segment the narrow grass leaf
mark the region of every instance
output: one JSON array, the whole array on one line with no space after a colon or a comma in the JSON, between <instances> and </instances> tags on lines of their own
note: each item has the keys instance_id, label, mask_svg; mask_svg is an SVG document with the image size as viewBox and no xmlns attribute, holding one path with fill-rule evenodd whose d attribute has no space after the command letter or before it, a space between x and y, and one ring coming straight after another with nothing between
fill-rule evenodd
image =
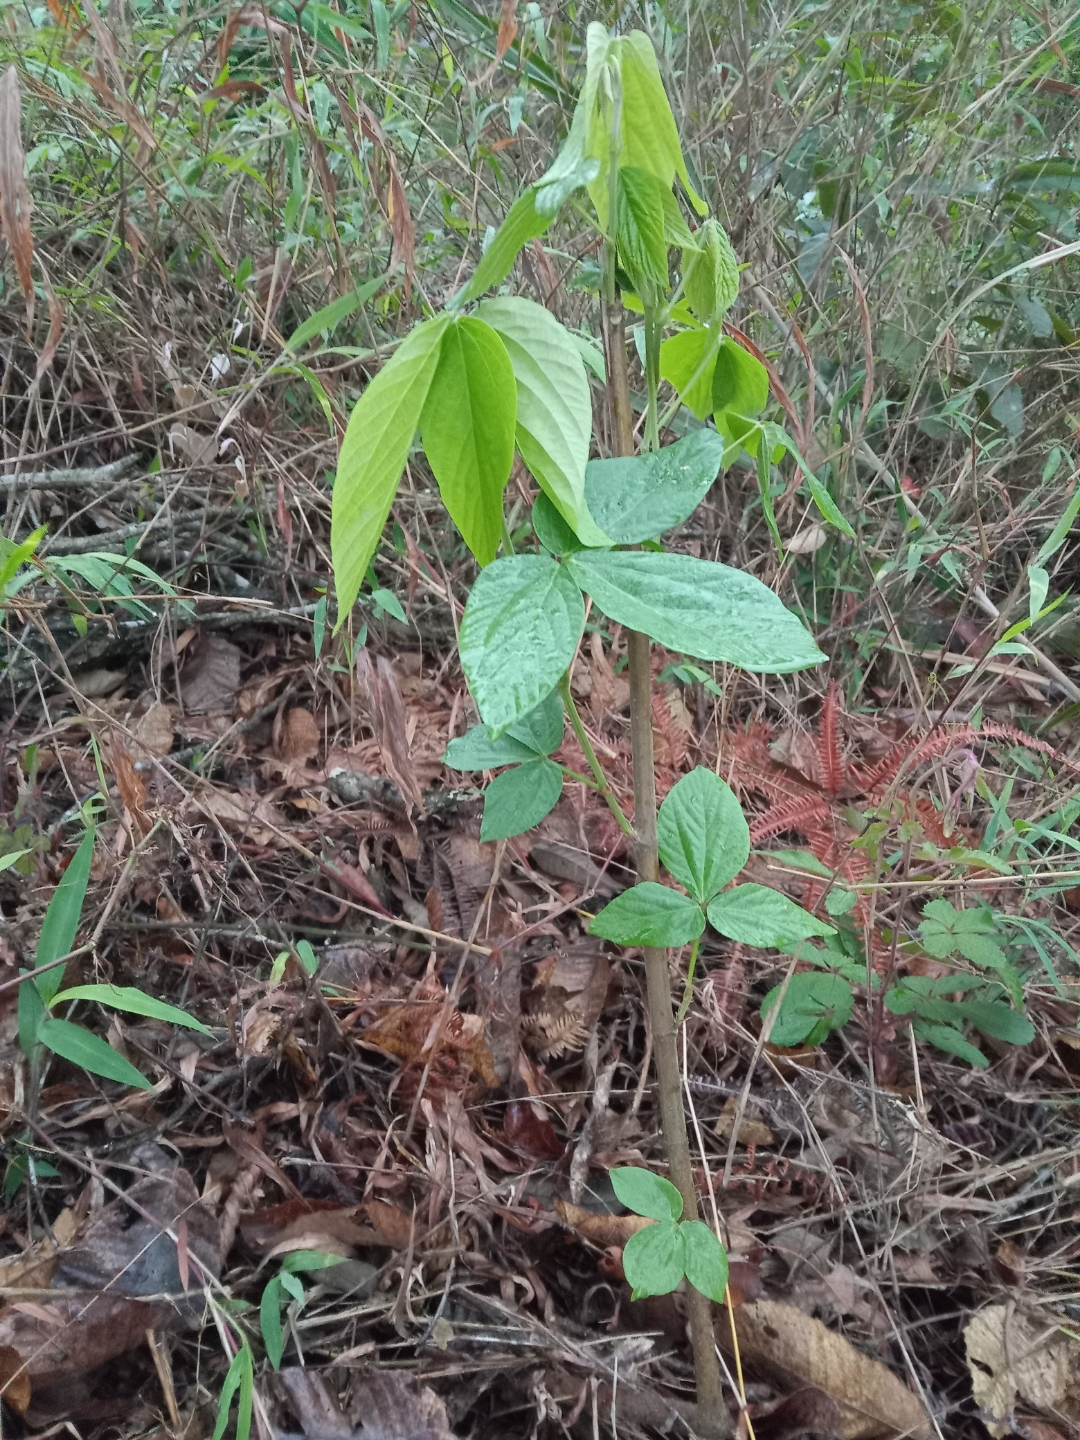
<instances>
[{"instance_id":1,"label":"narrow grass leaf","mask_svg":"<svg viewBox=\"0 0 1080 1440\"><path fill-rule=\"evenodd\" d=\"M86 984L73 987L54 995L50 1003L53 1007L65 1001L82 1000L93 1001L124 1012L141 1015L185 1027L210 1036L214 1032L183 1010L159 1000L133 987L122 987L109 984Z\"/></svg>"},{"instance_id":2,"label":"narrow grass leaf","mask_svg":"<svg viewBox=\"0 0 1080 1440\"><path fill-rule=\"evenodd\" d=\"M73 948L88 884L95 840L95 828L88 826L79 847L64 873L52 896L43 922L36 953L36 965L46 965L69 953ZM63 966L57 966L38 977L36 984L43 1001L48 1005L63 982Z\"/></svg>"},{"instance_id":3,"label":"narrow grass leaf","mask_svg":"<svg viewBox=\"0 0 1080 1440\"><path fill-rule=\"evenodd\" d=\"M77 1025L64 1020L49 1017L42 1020L37 1030L36 1040L56 1054L95 1075L146 1090L151 1090L154 1086L134 1066L99 1037Z\"/></svg>"}]
</instances>

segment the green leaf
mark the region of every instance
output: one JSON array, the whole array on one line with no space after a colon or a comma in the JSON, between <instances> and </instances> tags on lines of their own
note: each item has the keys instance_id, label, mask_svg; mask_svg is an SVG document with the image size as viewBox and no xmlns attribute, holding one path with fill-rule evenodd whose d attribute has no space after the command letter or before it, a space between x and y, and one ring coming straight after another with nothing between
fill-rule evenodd
<instances>
[{"instance_id":1,"label":"green leaf","mask_svg":"<svg viewBox=\"0 0 1080 1440\"><path fill-rule=\"evenodd\" d=\"M282 1271L287 1274L315 1271L331 1268L342 1263L345 1257L327 1252L308 1250L298 1250L287 1253L282 1259Z\"/></svg>"},{"instance_id":2,"label":"green leaf","mask_svg":"<svg viewBox=\"0 0 1080 1440\"><path fill-rule=\"evenodd\" d=\"M253 1403L253 1357L246 1339L231 1361L221 1389L217 1420L212 1440L222 1440L228 1423L233 1397L238 1394L236 1429L236 1440L248 1440L250 1433Z\"/></svg>"},{"instance_id":3,"label":"green leaf","mask_svg":"<svg viewBox=\"0 0 1080 1440\"><path fill-rule=\"evenodd\" d=\"M260 1302L260 1327L268 1359L275 1371L280 1369L284 1348L284 1337L281 1317L282 1295L282 1287L280 1279L276 1275L265 1285Z\"/></svg>"},{"instance_id":4,"label":"green leaf","mask_svg":"<svg viewBox=\"0 0 1080 1440\"><path fill-rule=\"evenodd\" d=\"M824 484L804 464L803 469L805 479L815 504L823 519L837 528L848 538L855 539L855 532L836 504Z\"/></svg>"},{"instance_id":5,"label":"green leaf","mask_svg":"<svg viewBox=\"0 0 1080 1440\"><path fill-rule=\"evenodd\" d=\"M561 557L585 547L546 494L541 490L534 503L531 516L534 532L541 545L553 555Z\"/></svg>"},{"instance_id":6,"label":"green leaf","mask_svg":"<svg viewBox=\"0 0 1080 1440\"><path fill-rule=\"evenodd\" d=\"M1080 510L1080 485L1077 485L1060 518L1050 534L1041 546L1034 562L1037 566L1044 566L1067 539Z\"/></svg>"},{"instance_id":7,"label":"green leaf","mask_svg":"<svg viewBox=\"0 0 1080 1440\"><path fill-rule=\"evenodd\" d=\"M642 946L664 948L681 946L699 938L706 926L701 907L693 900L663 885L653 882L642 882L625 891L609 903L590 923L589 934L626 946Z\"/></svg>"},{"instance_id":8,"label":"green leaf","mask_svg":"<svg viewBox=\"0 0 1080 1440\"><path fill-rule=\"evenodd\" d=\"M715 363L720 337L706 329L688 329L677 333L662 341L660 348L660 375L672 385L682 401L699 420L705 420L713 409L712 399Z\"/></svg>"},{"instance_id":9,"label":"green leaf","mask_svg":"<svg viewBox=\"0 0 1080 1440\"><path fill-rule=\"evenodd\" d=\"M495 739L538 705L548 695L571 664L584 624L584 602L567 569L546 556L520 555L499 559L481 572L468 598L460 628L460 661L479 711Z\"/></svg>"},{"instance_id":10,"label":"green leaf","mask_svg":"<svg viewBox=\"0 0 1080 1440\"><path fill-rule=\"evenodd\" d=\"M95 1001L121 1011L146 1016L195 1030L207 1035L213 1035L211 1030L186 1012L146 994L133 987L123 987L107 984L86 984L70 988L53 996L50 1005L54 1007L69 1000L82 1000Z\"/></svg>"},{"instance_id":11,"label":"green leaf","mask_svg":"<svg viewBox=\"0 0 1080 1440\"><path fill-rule=\"evenodd\" d=\"M0 536L0 598L4 595L11 581L23 564L29 560L46 534L47 526L42 526L37 529L24 541L19 544Z\"/></svg>"},{"instance_id":12,"label":"green leaf","mask_svg":"<svg viewBox=\"0 0 1080 1440\"><path fill-rule=\"evenodd\" d=\"M531 185L512 205L484 253L472 277L449 301L446 308L451 311L457 311L503 281L510 272L521 249L532 239L542 234L551 222L554 211L543 215L536 207L537 187Z\"/></svg>"},{"instance_id":13,"label":"green leaf","mask_svg":"<svg viewBox=\"0 0 1080 1440\"><path fill-rule=\"evenodd\" d=\"M684 289L688 306L703 324L719 324L738 296L739 286L738 262L726 232L719 222L710 217L706 219L694 237L695 247L684 251L683 258Z\"/></svg>"},{"instance_id":14,"label":"green leaf","mask_svg":"<svg viewBox=\"0 0 1080 1440\"><path fill-rule=\"evenodd\" d=\"M304 969L309 976L314 976L318 969L318 959L310 942L305 939L299 939L295 946L297 955Z\"/></svg>"},{"instance_id":15,"label":"green leaf","mask_svg":"<svg viewBox=\"0 0 1080 1440\"><path fill-rule=\"evenodd\" d=\"M296 328L285 342L284 350L294 353L316 336L331 332L345 319L352 314L377 292L387 279L386 274L366 282L351 293L341 297L316 311Z\"/></svg>"},{"instance_id":16,"label":"green leaf","mask_svg":"<svg viewBox=\"0 0 1080 1440\"><path fill-rule=\"evenodd\" d=\"M27 1059L32 1059L39 1045L38 1034L41 1024L46 1017L45 1006L36 983L25 979L18 987L17 1016L18 1033L20 1046Z\"/></svg>"},{"instance_id":17,"label":"green leaf","mask_svg":"<svg viewBox=\"0 0 1080 1440\"><path fill-rule=\"evenodd\" d=\"M544 307L525 298L501 297L482 303L477 314L501 336L512 366L517 388L516 442L525 464L564 519L584 544L596 546L609 543L590 515L585 502L585 480L592 428L592 398L580 350L562 324Z\"/></svg>"},{"instance_id":18,"label":"green leaf","mask_svg":"<svg viewBox=\"0 0 1080 1440\"><path fill-rule=\"evenodd\" d=\"M839 1028L850 1019L853 1006L851 984L843 977L830 973L809 972L791 975L780 1011L769 1034L770 1043L786 1047L805 1043L817 1044L832 1029ZM766 1021L778 1002L783 986L779 985L769 991L761 1005L762 1020Z\"/></svg>"},{"instance_id":19,"label":"green leaf","mask_svg":"<svg viewBox=\"0 0 1080 1440\"><path fill-rule=\"evenodd\" d=\"M536 758L534 750L506 733L493 741L486 725L481 723L468 731L465 736L452 739L443 758L445 764L458 771L478 771L496 768Z\"/></svg>"},{"instance_id":20,"label":"green leaf","mask_svg":"<svg viewBox=\"0 0 1080 1440\"><path fill-rule=\"evenodd\" d=\"M776 890L756 884L744 884L717 896L708 906L709 923L727 938L758 948L789 948L812 936L823 936L836 933L834 927L819 920Z\"/></svg>"},{"instance_id":21,"label":"green leaf","mask_svg":"<svg viewBox=\"0 0 1080 1440\"><path fill-rule=\"evenodd\" d=\"M352 412L341 447L332 500L331 548L339 606L338 630L345 621L357 597L380 538L435 374L449 317L442 317L416 326L365 389Z\"/></svg>"},{"instance_id":22,"label":"green leaf","mask_svg":"<svg viewBox=\"0 0 1080 1440\"><path fill-rule=\"evenodd\" d=\"M41 1021L37 1031L36 1040L54 1053L96 1075L150 1091L154 1086L133 1065L109 1046L104 1040L73 1023L49 1017Z\"/></svg>"},{"instance_id":23,"label":"green leaf","mask_svg":"<svg viewBox=\"0 0 1080 1440\"><path fill-rule=\"evenodd\" d=\"M646 633L666 647L701 659L726 661L753 672L783 674L821 663L825 658L797 617L787 610L775 594L754 577L724 565L683 555L648 552L613 552L587 551L566 558L566 569L610 619Z\"/></svg>"},{"instance_id":24,"label":"green leaf","mask_svg":"<svg viewBox=\"0 0 1080 1440\"><path fill-rule=\"evenodd\" d=\"M522 834L534 827L553 809L561 794L564 775L560 766L548 759L534 759L506 771L494 779L484 792L484 805L480 836L482 841L492 841Z\"/></svg>"},{"instance_id":25,"label":"green leaf","mask_svg":"<svg viewBox=\"0 0 1080 1440\"><path fill-rule=\"evenodd\" d=\"M557 691L551 691L537 707L510 728L507 735L528 746L537 754L546 756L558 749L562 742L564 733L564 714L562 698Z\"/></svg>"},{"instance_id":26,"label":"green leaf","mask_svg":"<svg viewBox=\"0 0 1080 1440\"><path fill-rule=\"evenodd\" d=\"M987 1057L963 1037L959 1030L949 1025L928 1023L921 1020L915 1020L912 1027L916 1038L928 1042L944 1052L949 1053L980 1068L987 1068L989 1064Z\"/></svg>"},{"instance_id":27,"label":"green leaf","mask_svg":"<svg viewBox=\"0 0 1080 1440\"><path fill-rule=\"evenodd\" d=\"M372 24L376 39L376 66L379 71L385 70L388 63L390 37L389 14L384 0L370 0L370 5Z\"/></svg>"},{"instance_id":28,"label":"green leaf","mask_svg":"<svg viewBox=\"0 0 1080 1440\"><path fill-rule=\"evenodd\" d=\"M1029 620L1032 625L1037 620L1046 600L1049 588L1050 578L1048 572L1042 567L1032 563L1028 568L1029 594Z\"/></svg>"},{"instance_id":29,"label":"green leaf","mask_svg":"<svg viewBox=\"0 0 1080 1440\"><path fill-rule=\"evenodd\" d=\"M77 851L66 869L51 898L41 929L36 954L36 966L44 966L69 953L73 948L88 884L95 840L95 828L88 826ZM62 984L64 967L58 965L38 977L35 983L43 1001L48 1005Z\"/></svg>"},{"instance_id":30,"label":"green leaf","mask_svg":"<svg viewBox=\"0 0 1080 1440\"><path fill-rule=\"evenodd\" d=\"M1000 1002L988 1001L963 1001L958 1005L965 1019L986 1034L1011 1044L1021 1046L1029 1044L1035 1037L1035 1030L1030 1020L1024 1015Z\"/></svg>"},{"instance_id":31,"label":"green leaf","mask_svg":"<svg viewBox=\"0 0 1080 1440\"><path fill-rule=\"evenodd\" d=\"M704 905L743 868L749 856L749 829L738 802L730 788L711 770L699 766L676 783L661 805L657 825L659 855L664 865L700 904Z\"/></svg>"},{"instance_id":32,"label":"green leaf","mask_svg":"<svg viewBox=\"0 0 1080 1440\"><path fill-rule=\"evenodd\" d=\"M616 1197L622 1205L636 1214L660 1221L678 1221L683 1213L683 1202L680 1192L670 1181L642 1167L619 1167L609 1171L609 1177Z\"/></svg>"},{"instance_id":33,"label":"green leaf","mask_svg":"<svg viewBox=\"0 0 1080 1440\"><path fill-rule=\"evenodd\" d=\"M668 280L667 245L665 237L664 185L647 170L627 165L620 169L617 214L617 246L620 263L639 291L666 289Z\"/></svg>"},{"instance_id":34,"label":"green leaf","mask_svg":"<svg viewBox=\"0 0 1080 1440\"><path fill-rule=\"evenodd\" d=\"M729 1270L727 1254L722 1244L712 1229L701 1220L683 1221L680 1226L684 1250L685 1275L691 1284L700 1292L717 1303L723 1303L728 1281Z\"/></svg>"},{"instance_id":35,"label":"green leaf","mask_svg":"<svg viewBox=\"0 0 1080 1440\"><path fill-rule=\"evenodd\" d=\"M729 445L740 445L756 455L761 433L751 422L767 405L769 397L768 372L758 360L729 337L725 338L719 349L713 374L713 407L716 426Z\"/></svg>"},{"instance_id":36,"label":"green leaf","mask_svg":"<svg viewBox=\"0 0 1080 1440\"><path fill-rule=\"evenodd\" d=\"M723 461L724 443L715 431L703 428L656 452L640 456L589 461L585 476L585 492L589 509L602 531L617 544L634 544L652 538L677 525L690 516L715 482Z\"/></svg>"},{"instance_id":37,"label":"green leaf","mask_svg":"<svg viewBox=\"0 0 1080 1440\"><path fill-rule=\"evenodd\" d=\"M443 337L439 358L420 417L420 428L425 451L447 509L463 538L481 565L488 565L495 557L502 531L502 494L513 463L516 416L516 388L513 368L503 341L486 322L468 315L451 323Z\"/></svg>"},{"instance_id":38,"label":"green leaf","mask_svg":"<svg viewBox=\"0 0 1080 1440\"><path fill-rule=\"evenodd\" d=\"M681 1226L670 1220L650 1225L633 1234L625 1244L622 1258L625 1277L631 1286L633 1300L670 1293L678 1286L685 1273L685 1253Z\"/></svg>"},{"instance_id":39,"label":"green leaf","mask_svg":"<svg viewBox=\"0 0 1080 1440\"><path fill-rule=\"evenodd\" d=\"M314 656L316 660L320 657L325 637L327 609L327 598L324 593L316 604L313 619L313 644Z\"/></svg>"},{"instance_id":40,"label":"green leaf","mask_svg":"<svg viewBox=\"0 0 1080 1440\"><path fill-rule=\"evenodd\" d=\"M9 851L0 856L0 872L13 867L24 857L33 853L32 849L21 849L17 850Z\"/></svg>"}]
</instances>

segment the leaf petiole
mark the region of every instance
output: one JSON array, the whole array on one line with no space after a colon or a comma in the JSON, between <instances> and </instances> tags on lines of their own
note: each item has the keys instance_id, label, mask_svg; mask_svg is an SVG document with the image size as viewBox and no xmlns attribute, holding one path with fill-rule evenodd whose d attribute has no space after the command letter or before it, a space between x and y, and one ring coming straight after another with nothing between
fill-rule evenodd
<instances>
[{"instance_id":1,"label":"leaf petiole","mask_svg":"<svg viewBox=\"0 0 1080 1440\"><path fill-rule=\"evenodd\" d=\"M566 671L558 683L557 688L576 736L596 779L598 792L604 799L625 834L632 837L634 833L633 827L621 807L602 768L582 722L570 689L569 671Z\"/></svg>"},{"instance_id":2,"label":"leaf petiole","mask_svg":"<svg viewBox=\"0 0 1080 1440\"><path fill-rule=\"evenodd\" d=\"M679 1030L685 1018L693 998L693 984L700 941L700 937L692 942L683 996L680 1006L675 1018L675 1032Z\"/></svg>"}]
</instances>

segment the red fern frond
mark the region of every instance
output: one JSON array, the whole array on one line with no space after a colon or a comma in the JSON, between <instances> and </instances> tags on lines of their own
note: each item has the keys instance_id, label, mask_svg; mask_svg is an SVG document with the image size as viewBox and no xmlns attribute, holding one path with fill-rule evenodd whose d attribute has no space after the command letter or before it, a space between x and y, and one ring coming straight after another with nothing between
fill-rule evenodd
<instances>
[{"instance_id":1,"label":"red fern frond","mask_svg":"<svg viewBox=\"0 0 1080 1440\"><path fill-rule=\"evenodd\" d=\"M906 761L910 760L915 765L946 754L954 749L987 740L1006 740L1043 755L1073 770L1080 770L1078 765L1046 742L1037 739L1014 727L993 722L986 722L980 727L963 724L939 727L924 735L911 735L900 741L878 765L869 771L852 770L852 775L867 793L877 790L894 778Z\"/></svg>"},{"instance_id":2,"label":"red fern frond","mask_svg":"<svg viewBox=\"0 0 1080 1440\"><path fill-rule=\"evenodd\" d=\"M774 806L750 825L750 839L755 844L789 829L805 835L807 826L823 820L831 814L831 803L828 797L820 793L812 793L793 797L784 802Z\"/></svg>"},{"instance_id":3,"label":"red fern frond","mask_svg":"<svg viewBox=\"0 0 1080 1440\"><path fill-rule=\"evenodd\" d=\"M837 683L834 679L829 685L822 706L817 742L817 747L821 764L822 786L830 795L835 796L840 791L845 779L845 767L839 744L837 731L838 691Z\"/></svg>"}]
</instances>

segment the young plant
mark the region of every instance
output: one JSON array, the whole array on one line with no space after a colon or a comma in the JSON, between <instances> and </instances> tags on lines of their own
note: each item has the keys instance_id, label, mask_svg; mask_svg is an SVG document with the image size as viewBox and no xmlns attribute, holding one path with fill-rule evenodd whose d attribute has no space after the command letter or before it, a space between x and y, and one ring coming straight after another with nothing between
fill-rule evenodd
<instances>
[{"instance_id":1,"label":"young plant","mask_svg":"<svg viewBox=\"0 0 1080 1440\"><path fill-rule=\"evenodd\" d=\"M280 1369L285 1343L282 1315L283 1307L290 1304L290 1315L294 1318L306 1301L307 1295L302 1283L297 1277L298 1273L322 1270L342 1263L343 1257L316 1251L294 1251L283 1257L280 1273L269 1280L264 1288L260 1303L260 1326L267 1356L274 1370Z\"/></svg>"},{"instance_id":2,"label":"young plant","mask_svg":"<svg viewBox=\"0 0 1080 1440\"><path fill-rule=\"evenodd\" d=\"M333 496L332 549L341 628L369 571L417 430L446 508L481 568L459 626L459 659L484 725L451 748L447 762L466 769L520 765L493 782L484 813L485 836L508 835L523 822L535 823L557 800L563 773L549 755L559 739L552 692L558 690L600 792L626 830L630 828L578 719L568 682L585 623L585 598L627 634L634 776L634 842L640 880L658 881L649 640L694 660L721 661L761 674L783 674L819 664L825 658L804 626L760 580L728 566L664 550L657 537L690 516L723 469L744 449L757 458L767 503L771 460L792 442L761 414L769 399L768 375L760 360L723 334L723 318L738 294L738 266L726 237L691 184L651 43L641 32L614 37L596 23L588 28L586 75L567 138L553 166L515 202L471 278L443 310L416 325L360 395L343 438ZM588 378L578 342L544 307L519 297L480 298L506 279L522 246L543 233L563 206L583 188L592 204L603 260L602 314L612 455L590 462L592 409ZM645 960L663 1127L671 1174L689 1220L697 1205L683 1113L665 949L704 920L704 906L761 908L772 901L718 898L725 866L715 845L698 857L709 873L692 897L633 893L630 906L676 906L682 918L622 932L647 937ZM707 1430L722 1425L719 1377L707 1297L691 1288L690 1307L702 1424ZM532 515L540 550L514 554L501 501L516 451L542 491ZM644 455L635 455L622 296L642 314L647 395ZM683 403L715 422L660 450L659 383L665 370ZM699 229L692 231L674 188L677 179ZM674 320L685 328L662 349L663 331ZM672 246L678 254L679 280L670 284Z\"/></svg>"},{"instance_id":3,"label":"young plant","mask_svg":"<svg viewBox=\"0 0 1080 1440\"><path fill-rule=\"evenodd\" d=\"M623 1269L635 1300L672 1292L685 1277L696 1290L718 1303L723 1301L728 1279L728 1258L723 1246L710 1227L700 1220L683 1220L683 1196L670 1182L641 1167L623 1167L608 1172L617 1198L631 1212L657 1221L631 1235L623 1250Z\"/></svg>"}]
</instances>

